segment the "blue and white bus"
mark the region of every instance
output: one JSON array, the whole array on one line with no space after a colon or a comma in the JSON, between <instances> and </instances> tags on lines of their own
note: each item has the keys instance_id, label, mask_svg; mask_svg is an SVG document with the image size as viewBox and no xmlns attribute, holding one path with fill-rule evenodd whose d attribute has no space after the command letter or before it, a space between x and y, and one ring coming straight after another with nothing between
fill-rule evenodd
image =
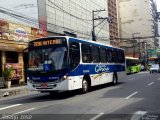
<instances>
[{"instance_id":1,"label":"blue and white bus","mask_svg":"<svg viewBox=\"0 0 160 120\"><path fill-rule=\"evenodd\" d=\"M69 37L63 36L58 36L60 37L54 36L56 37L48 37L35 40L29 42L28 51L29 57L27 85L28 85L29 89L44 92L49 92L51 93L55 91L68 91L72 90L81 89L83 93L88 92L89 88L93 86L99 85L112 82L112 83L117 84L119 78L121 78L126 75L125 70L125 59L124 50L120 48L115 47L92 41L83 40L76 38Z\"/></svg>"}]
</instances>

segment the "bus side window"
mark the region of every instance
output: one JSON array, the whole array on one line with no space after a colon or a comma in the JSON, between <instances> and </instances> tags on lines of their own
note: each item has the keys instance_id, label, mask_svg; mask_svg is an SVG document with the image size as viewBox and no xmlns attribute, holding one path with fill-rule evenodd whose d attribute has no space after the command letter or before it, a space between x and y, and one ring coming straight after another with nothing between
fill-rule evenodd
<instances>
[{"instance_id":1,"label":"bus side window","mask_svg":"<svg viewBox=\"0 0 160 120\"><path fill-rule=\"evenodd\" d=\"M99 48L95 46L92 46L91 49L92 55L92 59L93 63L99 63L100 61Z\"/></svg>"},{"instance_id":2,"label":"bus side window","mask_svg":"<svg viewBox=\"0 0 160 120\"><path fill-rule=\"evenodd\" d=\"M107 48L106 51L106 55L107 59L106 57L108 63L109 61L109 52Z\"/></svg>"},{"instance_id":3,"label":"bus side window","mask_svg":"<svg viewBox=\"0 0 160 120\"><path fill-rule=\"evenodd\" d=\"M87 63L88 63L92 62L91 55L91 50L90 45L84 44L83 43L81 47L82 49L82 62Z\"/></svg>"},{"instance_id":4,"label":"bus side window","mask_svg":"<svg viewBox=\"0 0 160 120\"><path fill-rule=\"evenodd\" d=\"M104 48L100 48L100 55L101 63L106 63L107 62L107 58L106 49Z\"/></svg>"},{"instance_id":5,"label":"bus side window","mask_svg":"<svg viewBox=\"0 0 160 120\"><path fill-rule=\"evenodd\" d=\"M114 49L112 49L112 58L113 62L116 62L116 53Z\"/></svg>"},{"instance_id":6,"label":"bus side window","mask_svg":"<svg viewBox=\"0 0 160 120\"><path fill-rule=\"evenodd\" d=\"M111 49L107 49L107 58L108 62L113 62L112 59L112 50Z\"/></svg>"},{"instance_id":7,"label":"bus side window","mask_svg":"<svg viewBox=\"0 0 160 120\"><path fill-rule=\"evenodd\" d=\"M122 58L121 51L117 51L118 53L118 63L122 63Z\"/></svg>"},{"instance_id":8,"label":"bus side window","mask_svg":"<svg viewBox=\"0 0 160 120\"><path fill-rule=\"evenodd\" d=\"M121 53L122 59L122 63L125 63L125 55L123 50Z\"/></svg>"},{"instance_id":9,"label":"bus side window","mask_svg":"<svg viewBox=\"0 0 160 120\"><path fill-rule=\"evenodd\" d=\"M75 69L78 65L80 61L80 52L79 43L75 42L70 42L69 45L69 50L70 62L70 66L71 70Z\"/></svg>"},{"instance_id":10,"label":"bus side window","mask_svg":"<svg viewBox=\"0 0 160 120\"><path fill-rule=\"evenodd\" d=\"M119 57L118 52L119 51L115 50L115 60L116 58L115 62L118 63L119 63Z\"/></svg>"}]
</instances>

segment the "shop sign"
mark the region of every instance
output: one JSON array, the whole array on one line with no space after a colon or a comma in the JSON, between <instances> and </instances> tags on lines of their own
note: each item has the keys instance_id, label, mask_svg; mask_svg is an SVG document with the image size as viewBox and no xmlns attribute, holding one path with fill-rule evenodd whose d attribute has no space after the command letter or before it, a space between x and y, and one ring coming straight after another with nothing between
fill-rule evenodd
<instances>
[{"instance_id":1,"label":"shop sign","mask_svg":"<svg viewBox=\"0 0 160 120\"><path fill-rule=\"evenodd\" d=\"M12 68L11 75L11 80L18 80L22 79L22 64L20 63L6 63L5 65L5 69L8 65L9 66Z\"/></svg>"},{"instance_id":2,"label":"shop sign","mask_svg":"<svg viewBox=\"0 0 160 120\"><path fill-rule=\"evenodd\" d=\"M24 28L20 27L19 27L15 29L14 36L16 38L13 38L17 41L29 42L28 41L28 35Z\"/></svg>"},{"instance_id":3,"label":"shop sign","mask_svg":"<svg viewBox=\"0 0 160 120\"><path fill-rule=\"evenodd\" d=\"M47 32L43 29L40 29L34 28L32 26L31 31L32 39L31 37L32 40L35 39L43 37L46 37L47 36Z\"/></svg>"},{"instance_id":4,"label":"shop sign","mask_svg":"<svg viewBox=\"0 0 160 120\"><path fill-rule=\"evenodd\" d=\"M0 39L8 39L8 35L9 27L9 23L7 21L1 20L0 21Z\"/></svg>"},{"instance_id":5,"label":"shop sign","mask_svg":"<svg viewBox=\"0 0 160 120\"><path fill-rule=\"evenodd\" d=\"M23 50L28 46L24 45L20 45L12 44L8 44L0 43L0 50L12 51L16 51L19 52Z\"/></svg>"}]
</instances>

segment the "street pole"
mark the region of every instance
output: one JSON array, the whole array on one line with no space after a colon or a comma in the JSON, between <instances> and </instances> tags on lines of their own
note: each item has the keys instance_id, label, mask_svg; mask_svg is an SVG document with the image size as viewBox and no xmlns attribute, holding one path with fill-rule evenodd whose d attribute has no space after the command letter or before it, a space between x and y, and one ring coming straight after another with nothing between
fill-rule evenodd
<instances>
[{"instance_id":1,"label":"street pole","mask_svg":"<svg viewBox=\"0 0 160 120\"><path fill-rule=\"evenodd\" d=\"M135 47L135 42L133 40L133 57L135 57L135 49L136 45Z\"/></svg>"},{"instance_id":2,"label":"street pole","mask_svg":"<svg viewBox=\"0 0 160 120\"><path fill-rule=\"evenodd\" d=\"M96 41L95 31L94 18L94 9L92 12L92 18L93 16L92 20L93 24L92 35L92 40L95 41Z\"/></svg>"},{"instance_id":3,"label":"street pole","mask_svg":"<svg viewBox=\"0 0 160 120\"><path fill-rule=\"evenodd\" d=\"M139 61L141 57L140 45L140 38L139 40Z\"/></svg>"},{"instance_id":4,"label":"street pole","mask_svg":"<svg viewBox=\"0 0 160 120\"><path fill-rule=\"evenodd\" d=\"M147 64L148 53L147 52L147 42L144 43L145 55L145 68Z\"/></svg>"},{"instance_id":5,"label":"street pole","mask_svg":"<svg viewBox=\"0 0 160 120\"><path fill-rule=\"evenodd\" d=\"M98 10L94 11L93 9L92 14L92 26L93 24L92 33L92 40L95 41L96 41L95 28L96 27L103 22L103 21L99 23L99 24L95 26L95 25L94 21L97 20L106 20L107 18L108 22L112 22L111 21L112 18L108 17L101 17L95 18L95 13L94 15L95 11L97 14L96 15L100 12L105 11L105 9L103 10Z\"/></svg>"},{"instance_id":6,"label":"street pole","mask_svg":"<svg viewBox=\"0 0 160 120\"><path fill-rule=\"evenodd\" d=\"M133 35L137 34L141 34L139 32L137 33L132 33L133 40L134 38L135 40L135 36ZM140 59L140 38L139 40L139 61ZM134 47L134 53L135 51L135 45ZM132 54L135 56L135 53Z\"/></svg>"}]
</instances>

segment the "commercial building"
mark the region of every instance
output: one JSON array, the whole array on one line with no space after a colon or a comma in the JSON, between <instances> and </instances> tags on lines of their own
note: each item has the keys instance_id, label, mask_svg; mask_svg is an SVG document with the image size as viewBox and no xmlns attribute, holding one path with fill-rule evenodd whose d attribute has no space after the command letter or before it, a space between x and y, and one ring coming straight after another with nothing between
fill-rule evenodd
<instances>
[{"instance_id":1,"label":"commercial building","mask_svg":"<svg viewBox=\"0 0 160 120\"><path fill-rule=\"evenodd\" d=\"M66 35L77 36L78 38L82 38L87 40L91 40L92 38L92 34L91 34L93 26L92 21L93 23L93 11L100 10L104 10L105 8L105 11L97 12L95 14L95 18L106 17L108 17L108 1L106 0L100 0L96 1L92 0L78 0L80 1L74 0L59 0L61 1L55 0L38 0L39 10L39 21L42 23L39 25L43 25L47 24L48 35ZM109 37L109 24L107 20L107 19L103 21L102 19L98 19L100 20L95 20L95 33L97 40L105 43L110 44ZM42 29L46 26L41 26ZM100 24L98 23L103 22Z\"/></svg>"},{"instance_id":2,"label":"commercial building","mask_svg":"<svg viewBox=\"0 0 160 120\"><path fill-rule=\"evenodd\" d=\"M156 40L158 40L154 37L158 36L158 26L156 16L157 9L155 0L118 0L118 2L119 8L118 6L119 12L119 19L120 25L119 23L121 42L121 47L123 47L127 50L126 51L127 56L137 57L142 58L144 54L145 55L147 47L148 48L153 47L157 47Z\"/></svg>"},{"instance_id":3,"label":"commercial building","mask_svg":"<svg viewBox=\"0 0 160 120\"><path fill-rule=\"evenodd\" d=\"M24 53L23 49L27 48L28 44L29 41L31 40L45 36L46 36L46 32L44 35L43 31L39 30L39 29L28 26L22 25L24 24L19 24L1 19L0 22L0 87L2 87L4 83L3 78L3 72L5 68L9 66L12 67L11 82L12 85L21 84L25 83L25 72L27 68L27 64L26 64L28 59L27 57L27 53Z\"/></svg>"},{"instance_id":4,"label":"commercial building","mask_svg":"<svg viewBox=\"0 0 160 120\"><path fill-rule=\"evenodd\" d=\"M109 24L109 34L111 41L110 40L111 45L115 46L119 46L119 41L120 43L119 39L115 39L118 38L119 38L119 32L118 23L118 18L117 20L118 16L117 6L118 8L117 4L117 0L108 0L108 14L111 19L110 23Z\"/></svg>"}]
</instances>

